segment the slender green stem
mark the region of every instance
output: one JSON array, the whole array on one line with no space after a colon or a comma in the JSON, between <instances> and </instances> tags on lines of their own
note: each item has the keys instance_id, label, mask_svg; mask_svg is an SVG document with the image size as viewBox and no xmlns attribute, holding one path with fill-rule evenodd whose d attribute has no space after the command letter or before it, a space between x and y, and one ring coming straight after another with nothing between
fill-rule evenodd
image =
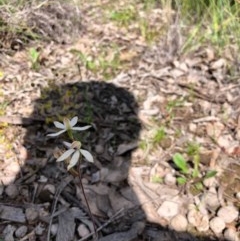
<instances>
[{"instance_id":1,"label":"slender green stem","mask_svg":"<svg viewBox=\"0 0 240 241\"><path fill-rule=\"evenodd\" d=\"M70 128L67 132L69 137L73 142L74 139L73 134L71 129Z\"/></svg>"},{"instance_id":2,"label":"slender green stem","mask_svg":"<svg viewBox=\"0 0 240 241\"><path fill-rule=\"evenodd\" d=\"M80 186L85 200L87 207L91 220L92 221L95 234L95 241L99 240L98 239L98 234L96 225L94 221L92 213L88 202L86 196L82 182L81 177L81 172L80 163L78 166L78 175L80 183Z\"/></svg>"}]
</instances>

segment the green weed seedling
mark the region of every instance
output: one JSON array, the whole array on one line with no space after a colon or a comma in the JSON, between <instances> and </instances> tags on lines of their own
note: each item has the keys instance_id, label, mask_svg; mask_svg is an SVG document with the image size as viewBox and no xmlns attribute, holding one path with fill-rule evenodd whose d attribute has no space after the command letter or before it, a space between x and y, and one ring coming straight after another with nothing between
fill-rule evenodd
<instances>
[{"instance_id":1,"label":"green weed seedling","mask_svg":"<svg viewBox=\"0 0 240 241\"><path fill-rule=\"evenodd\" d=\"M40 66L39 59L40 52L38 51L34 48L30 48L29 51L29 58L31 62L31 65L32 69L37 70L39 67Z\"/></svg>"},{"instance_id":2,"label":"green weed seedling","mask_svg":"<svg viewBox=\"0 0 240 241\"><path fill-rule=\"evenodd\" d=\"M163 182L163 178L158 175L153 175L151 178L151 182L156 183L162 184Z\"/></svg>"},{"instance_id":3,"label":"green weed seedling","mask_svg":"<svg viewBox=\"0 0 240 241\"><path fill-rule=\"evenodd\" d=\"M118 69L120 69L121 64L120 63L119 52L117 47L113 46L112 48L113 54L111 59L109 59L109 52L105 49L101 49L101 52L96 57L82 53L81 51L75 50L71 50L71 52L76 54L79 58L82 64L87 70L92 72L94 74L101 74L106 80L111 79Z\"/></svg>"},{"instance_id":4,"label":"green weed seedling","mask_svg":"<svg viewBox=\"0 0 240 241\"><path fill-rule=\"evenodd\" d=\"M192 161L194 161L194 168L192 169L184 157L180 153L176 153L173 157L173 161L176 166L179 170L180 174L177 178L177 181L179 185L192 184L198 190L202 190L203 188L202 181L205 179L213 177L218 173L214 170L211 170L209 171L201 177L200 176L199 165L199 155L197 155L198 157L194 156L196 159Z\"/></svg>"},{"instance_id":5,"label":"green weed seedling","mask_svg":"<svg viewBox=\"0 0 240 241\"><path fill-rule=\"evenodd\" d=\"M153 43L154 41L160 33L152 26L151 27L147 19L140 19L139 24L140 31L141 35L146 41L149 44Z\"/></svg>"},{"instance_id":6,"label":"green weed seedling","mask_svg":"<svg viewBox=\"0 0 240 241\"><path fill-rule=\"evenodd\" d=\"M184 103L185 100L182 98L178 98L173 100L168 101L167 106L167 108L166 106L168 112L172 112L175 108L180 107L182 107Z\"/></svg>"},{"instance_id":7,"label":"green weed seedling","mask_svg":"<svg viewBox=\"0 0 240 241\"><path fill-rule=\"evenodd\" d=\"M159 127L161 128L158 128L155 132L152 140L154 145L157 144L158 144L166 137L166 133L164 127Z\"/></svg>"},{"instance_id":8,"label":"green weed seedling","mask_svg":"<svg viewBox=\"0 0 240 241\"><path fill-rule=\"evenodd\" d=\"M121 26L127 27L131 22L137 19L138 14L134 6L130 5L130 6L124 9L119 10L115 11L112 11L109 18L117 23Z\"/></svg>"}]
</instances>

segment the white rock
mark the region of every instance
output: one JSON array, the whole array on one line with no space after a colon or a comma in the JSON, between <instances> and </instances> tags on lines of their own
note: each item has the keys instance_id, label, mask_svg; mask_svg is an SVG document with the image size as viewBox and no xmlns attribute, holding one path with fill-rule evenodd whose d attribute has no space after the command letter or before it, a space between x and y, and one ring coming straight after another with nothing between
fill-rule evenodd
<instances>
[{"instance_id":1,"label":"white rock","mask_svg":"<svg viewBox=\"0 0 240 241\"><path fill-rule=\"evenodd\" d=\"M160 216L168 220L169 220L173 217L178 214L179 210L179 204L173 201L164 201L159 208L157 212L159 216Z\"/></svg>"},{"instance_id":2,"label":"white rock","mask_svg":"<svg viewBox=\"0 0 240 241\"><path fill-rule=\"evenodd\" d=\"M240 241L240 239L236 230L232 228L227 228L224 232L224 238L229 241Z\"/></svg>"},{"instance_id":3,"label":"white rock","mask_svg":"<svg viewBox=\"0 0 240 241\"><path fill-rule=\"evenodd\" d=\"M207 215L204 215L201 219L200 225L196 227L198 231L203 232L205 232L209 230L209 219Z\"/></svg>"},{"instance_id":4,"label":"white rock","mask_svg":"<svg viewBox=\"0 0 240 241\"><path fill-rule=\"evenodd\" d=\"M221 207L217 213L217 216L223 219L225 223L230 223L234 221L238 216L239 214L237 210L234 206L224 206L226 207Z\"/></svg>"},{"instance_id":5,"label":"white rock","mask_svg":"<svg viewBox=\"0 0 240 241\"><path fill-rule=\"evenodd\" d=\"M216 186L217 182L215 177L210 177L212 178L207 178L203 180L203 182L204 186L209 188L212 187Z\"/></svg>"},{"instance_id":6,"label":"white rock","mask_svg":"<svg viewBox=\"0 0 240 241\"><path fill-rule=\"evenodd\" d=\"M219 217L215 217L209 221L211 222L209 223L210 227L215 234L217 235L221 233L224 229L226 225L225 224L224 220Z\"/></svg>"},{"instance_id":7,"label":"white rock","mask_svg":"<svg viewBox=\"0 0 240 241\"><path fill-rule=\"evenodd\" d=\"M172 218L170 222L170 228L178 232L185 232L187 229L188 223L187 219L184 215L180 214L178 214Z\"/></svg>"},{"instance_id":8,"label":"white rock","mask_svg":"<svg viewBox=\"0 0 240 241\"><path fill-rule=\"evenodd\" d=\"M239 192L237 194L236 192L236 197L240 202L240 192Z\"/></svg>"},{"instance_id":9,"label":"white rock","mask_svg":"<svg viewBox=\"0 0 240 241\"><path fill-rule=\"evenodd\" d=\"M196 132L197 126L196 124L192 123L190 123L189 126L189 130L194 133Z\"/></svg>"},{"instance_id":10,"label":"white rock","mask_svg":"<svg viewBox=\"0 0 240 241\"><path fill-rule=\"evenodd\" d=\"M56 223L54 224L52 224L51 229L51 233L54 237L57 233L58 229L58 224Z\"/></svg>"},{"instance_id":11,"label":"white rock","mask_svg":"<svg viewBox=\"0 0 240 241\"><path fill-rule=\"evenodd\" d=\"M55 194L56 190L56 187L54 185L50 184L46 184L43 189L46 190L52 194Z\"/></svg>"},{"instance_id":12,"label":"white rock","mask_svg":"<svg viewBox=\"0 0 240 241\"><path fill-rule=\"evenodd\" d=\"M80 237L84 237L90 233L86 226L84 224L80 224L77 229L78 233Z\"/></svg>"},{"instance_id":13,"label":"white rock","mask_svg":"<svg viewBox=\"0 0 240 241\"><path fill-rule=\"evenodd\" d=\"M16 229L16 227L12 225L7 225L5 229L3 231L4 240L7 241L14 241L14 237L13 236L14 232Z\"/></svg>"},{"instance_id":14,"label":"white rock","mask_svg":"<svg viewBox=\"0 0 240 241\"><path fill-rule=\"evenodd\" d=\"M102 154L104 151L104 146L103 146L99 144L95 146L95 152L98 154Z\"/></svg>"},{"instance_id":15,"label":"white rock","mask_svg":"<svg viewBox=\"0 0 240 241\"><path fill-rule=\"evenodd\" d=\"M35 227L35 231L36 235L37 235L41 236L44 232L46 228L41 224L38 224L36 228Z\"/></svg>"},{"instance_id":16,"label":"white rock","mask_svg":"<svg viewBox=\"0 0 240 241\"><path fill-rule=\"evenodd\" d=\"M167 173L164 178L164 183L167 185L172 186L170 185L175 185L176 183L176 177L171 173Z\"/></svg>"},{"instance_id":17,"label":"white rock","mask_svg":"<svg viewBox=\"0 0 240 241\"><path fill-rule=\"evenodd\" d=\"M208 191L204 198L203 199L204 202L207 208L210 208L216 210L220 205L220 203L218 197L217 191L216 191L215 187L211 187Z\"/></svg>"},{"instance_id":18,"label":"white rock","mask_svg":"<svg viewBox=\"0 0 240 241\"><path fill-rule=\"evenodd\" d=\"M193 209L189 210L187 217L189 223L195 227L196 227L198 231L203 232L207 231L209 228L209 220L208 215L204 215L196 209Z\"/></svg>"},{"instance_id":19,"label":"white rock","mask_svg":"<svg viewBox=\"0 0 240 241\"><path fill-rule=\"evenodd\" d=\"M213 70L225 67L227 63L225 59L221 58L211 63L210 67L212 68L210 69L215 69Z\"/></svg>"},{"instance_id":20,"label":"white rock","mask_svg":"<svg viewBox=\"0 0 240 241\"><path fill-rule=\"evenodd\" d=\"M28 223L32 224L36 222L38 218L38 212L35 208L29 207L31 208L27 208L25 211L26 218L28 221Z\"/></svg>"},{"instance_id":21,"label":"white rock","mask_svg":"<svg viewBox=\"0 0 240 241\"><path fill-rule=\"evenodd\" d=\"M28 230L27 226L23 225L25 226L21 226L15 231L15 235L17 238L21 238L25 236Z\"/></svg>"},{"instance_id":22,"label":"white rock","mask_svg":"<svg viewBox=\"0 0 240 241\"><path fill-rule=\"evenodd\" d=\"M48 179L48 178L43 175L40 175L40 177L38 181L38 182L43 183L47 183Z\"/></svg>"},{"instance_id":23,"label":"white rock","mask_svg":"<svg viewBox=\"0 0 240 241\"><path fill-rule=\"evenodd\" d=\"M15 184L11 184L6 187L5 192L9 198L14 199L19 195L19 191L16 185Z\"/></svg>"}]
</instances>

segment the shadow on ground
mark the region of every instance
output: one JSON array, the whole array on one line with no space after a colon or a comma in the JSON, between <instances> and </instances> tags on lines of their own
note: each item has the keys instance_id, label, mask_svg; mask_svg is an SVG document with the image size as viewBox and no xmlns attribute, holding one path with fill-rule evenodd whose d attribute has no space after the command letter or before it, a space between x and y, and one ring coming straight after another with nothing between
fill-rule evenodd
<instances>
[{"instance_id":1,"label":"shadow on ground","mask_svg":"<svg viewBox=\"0 0 240 241\"><path fill-rule=\"evenodd\" d=\"M30 176L27 178L21 178L18 184L28 190L29 196L21 200L27 203L31 203L32 210L38 212L38 218L31 220L27 219L30 230L34 230L40 225L43 231L41 235L36 235L35 240L55 240L59 241L82 240L92 240L79 237L82 232L77 231L82 224L91 232L93 230L82 194L77 177L70 178L63 163L57 163L52 152L58 147L63 150L62 141L67 139L64 135L54 139L45 136L55 130L52 124L54 120L62 121L64 117L71 118L75 116L79 117L78 127L91 124L92 128L87 131L79 132L76 137L80 139L84 148L90 151L94 157L94 164L82 162L82 178L86 194L97 226L101 228L99 235L101 241L125 241L150 240L154 241L173 240L214 240L209 238L198 238L188 233L180 233L168 230L162 226L147 221L147 214L143 211L139 198L128 183L128 172L131 166L132 151L136 148L141 129L141 125L138 116L138 105L132 94L127 90L109 83L92 81L59 86L54 85L49 88L42 90L42 97L35 102L35 109L32 116L32 124L28 126L24 144L31 154L22 170L22 177ZM56 234L47 234L49 225L54 226L59 225ZM107 226L103 227L105 222L109 222ZM29 206L25 206L25 213Z\"/></svg>"}]
</instances>

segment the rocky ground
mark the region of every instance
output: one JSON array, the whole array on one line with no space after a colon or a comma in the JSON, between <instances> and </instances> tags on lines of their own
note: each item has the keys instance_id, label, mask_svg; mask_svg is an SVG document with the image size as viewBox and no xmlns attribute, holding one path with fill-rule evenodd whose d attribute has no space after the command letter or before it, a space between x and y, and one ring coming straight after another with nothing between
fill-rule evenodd
<instances>
[{"instance_id":1,"label":"rocky ground","mask_svg":"<svg viewBox=\"0 0 240 241\"><path fill-rule=\"evenodd\" d=\"M90 123L93 127L87 131L79 133L84 148L90 151L94 157L94 164L82 162L81 166L84 189L98 230L98 237L100 241L169 240L239 240L240 167L239 159L240 153L240 101L239 64L234 46L229 46L220 56L212 46L204 46L187 54L181 53L182 37L175 21L168 23L168 18L174 19L174 13L165 12L158 5L147 12L142 11L142 6L139 2L137 6L140 14L149 24L149 29L142 31L135 19L126 20L118 17L117 23L111 10L115 5L110 2L95 2L82 4L81 13L81 27L77 25L73 42L68 32L61 31L61 24L44 31L44 36L51 38L53 42L39 41L12 48L13 42L20 43L20 39L8 39L1 49L0 58L0 96L1 100L0 159L1 176L0 197L0 240L54 240L58 241L77 240L93 240L94 233L93 224L85 204L78 177L72 172L67 172L63 163L56 163L56 157L65 149L62 145L63 138L50 138L45 135L54 131L53 121L79 116L79 127ZM50 5L40 6L52 14L50 19L69 16L63 14L65 9ZM179 152L186 162L187 172L183 172L174 161ZM206 179L208 171L216 171L216 175ZM36 11L30 17L44 16ZM39 54L34 61L31 51ZM162 37L161 33L167 33L167 38ZM179 184L183 178L185 183Z\"/></svg>"}]
</instances>

